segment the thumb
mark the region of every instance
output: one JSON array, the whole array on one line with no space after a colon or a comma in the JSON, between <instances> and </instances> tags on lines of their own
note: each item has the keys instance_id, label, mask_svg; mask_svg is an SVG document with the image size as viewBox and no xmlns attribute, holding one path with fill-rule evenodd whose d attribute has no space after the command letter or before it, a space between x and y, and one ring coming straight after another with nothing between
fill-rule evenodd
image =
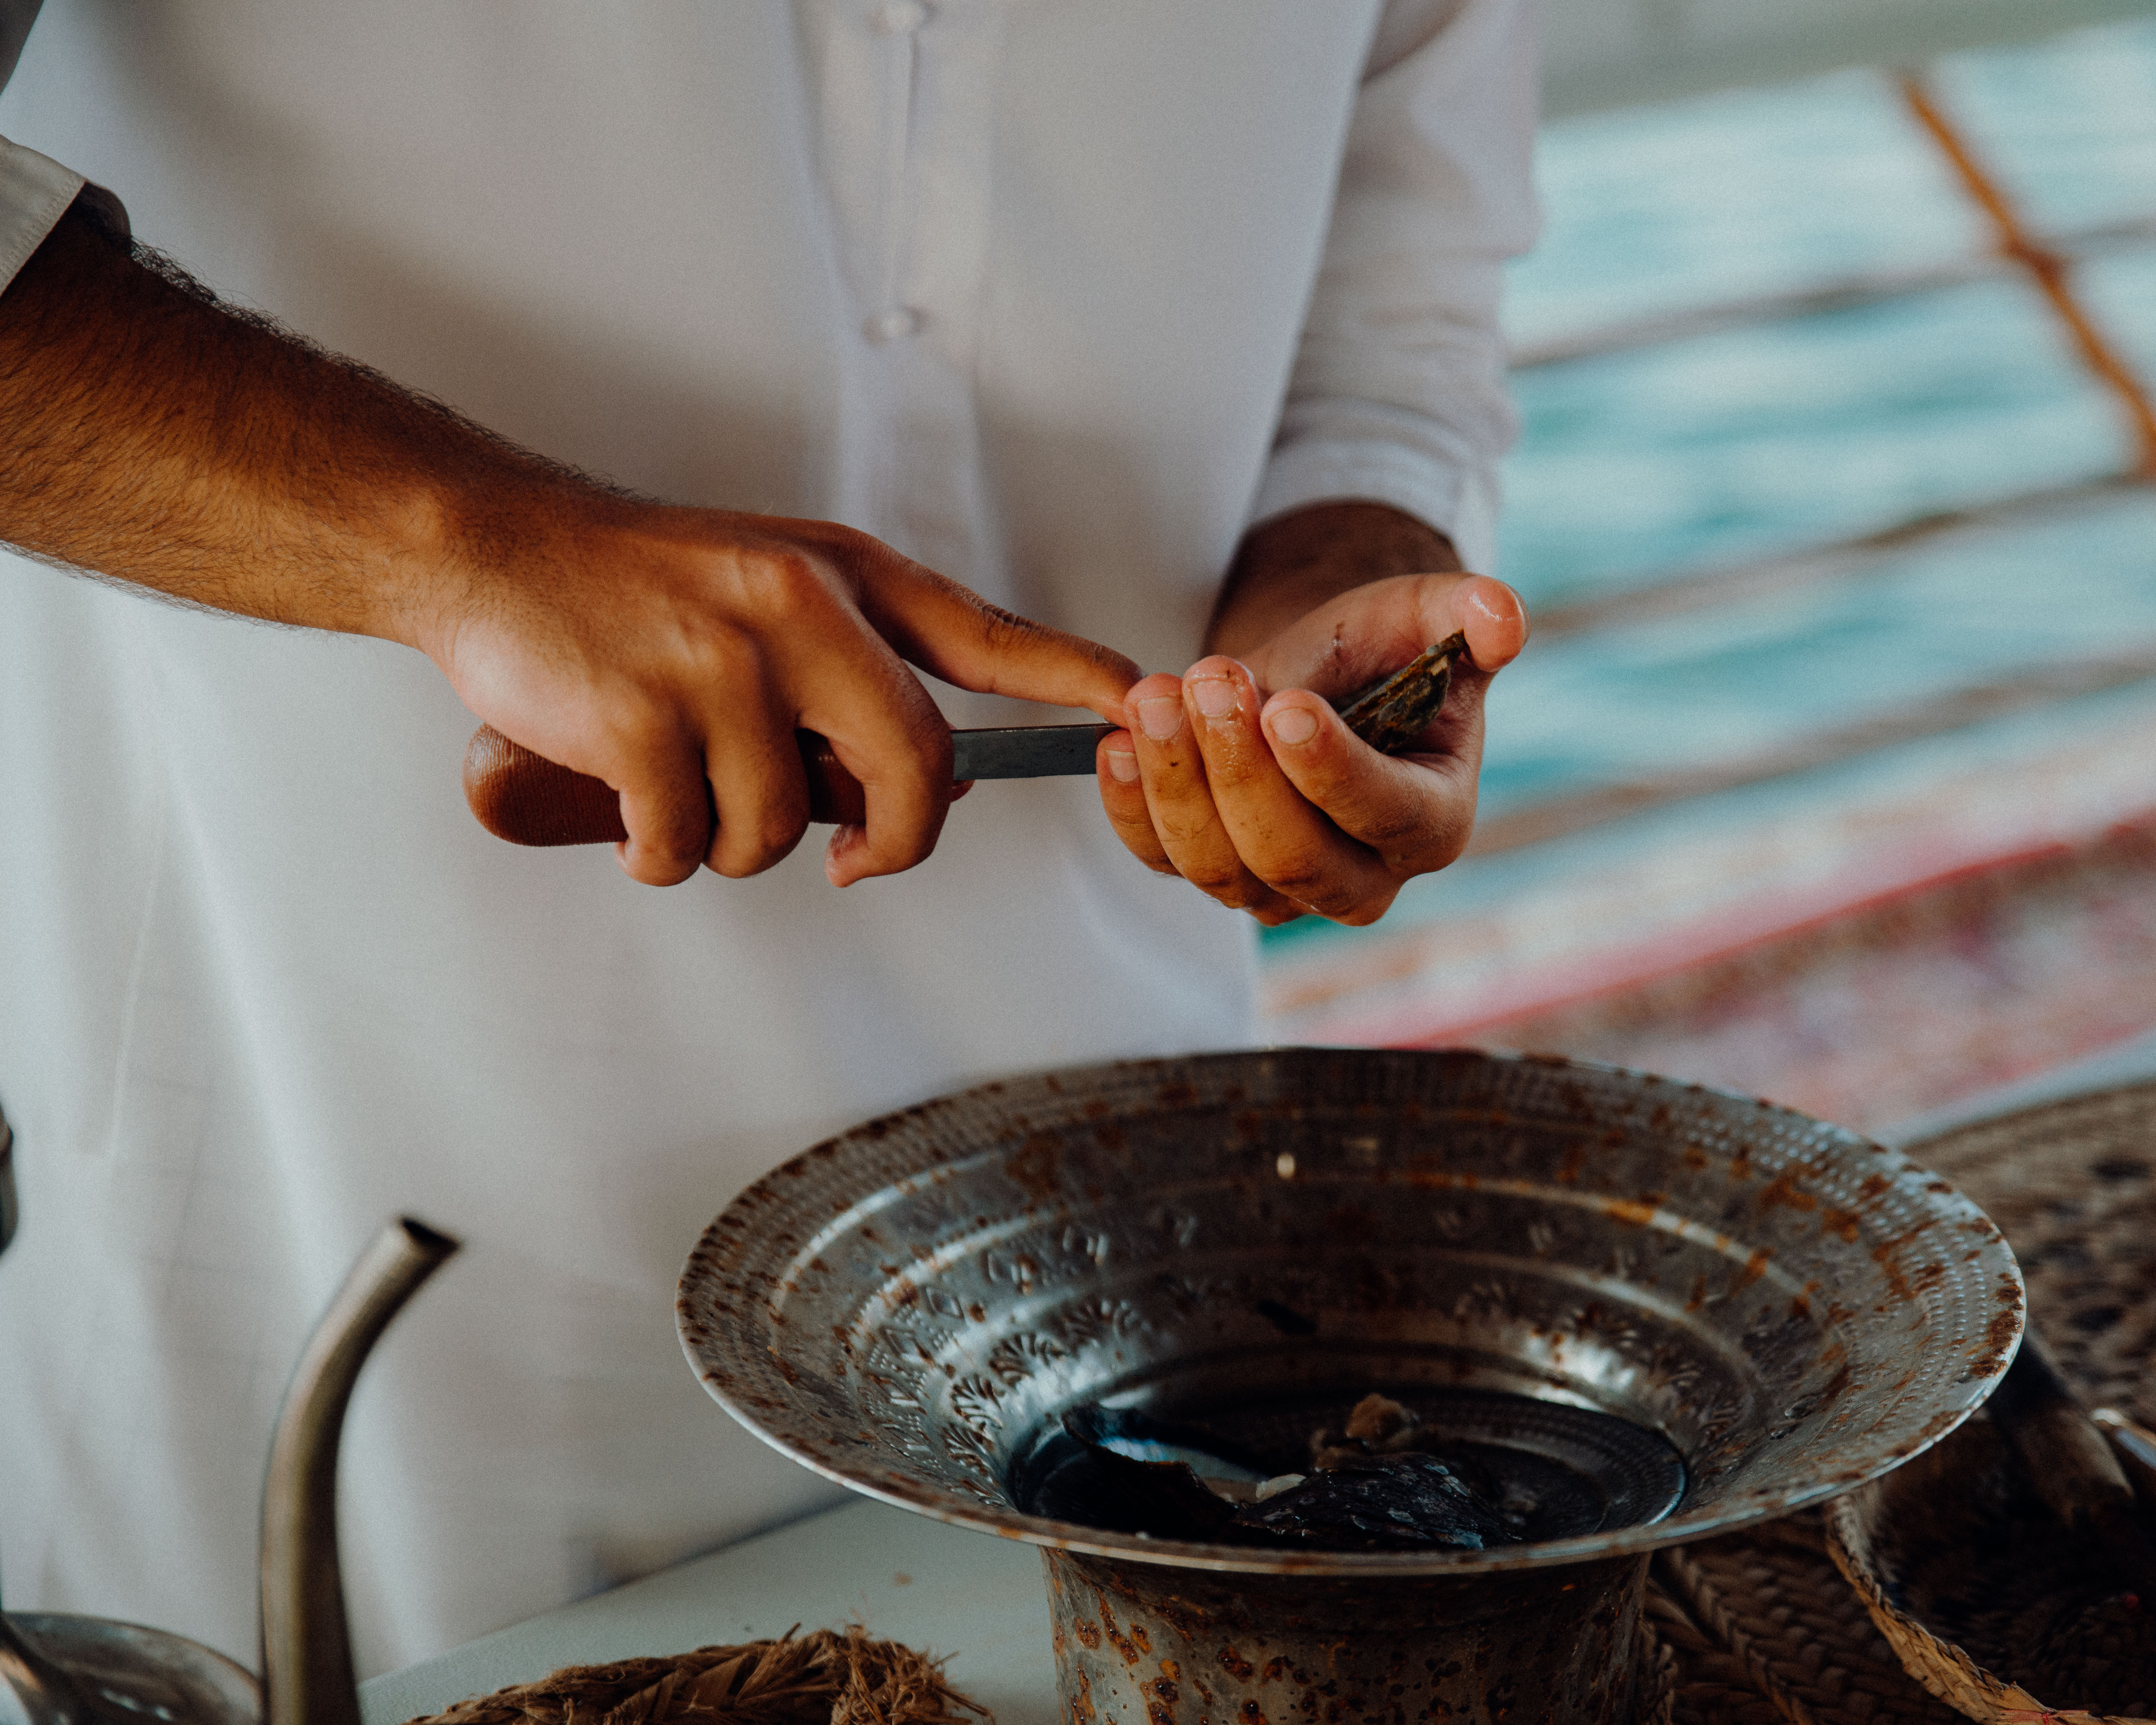
<instances>
[{"instance_id":1,"label":"thumb","mask_svg":"<svg viewBox=\"0 0 2156 1725\"><path fill-rule=\"evenodd\" d=\"M1525 607L1512 588L1489 577L1451 572L1393 577L1356 587L1313 608L1254 651L1246 660L1261 687L1277 691L1300 686L1336 701L1354 694L1403 667L1428 649L1457 632L1466 634L1469 662L1455 668L1460 678L1482 681L1517 656L1527 636Z\"/></svg>"},{"instance_id":2,"label":"thumb","mask_svg":"<svg viewBox=\"0 0 2156 1725\"><path fill-rule=\"evenodd\" d=\"M1493 578L1471 575L1454 592L1452 612L1457 629L1466 634L1469 655L1476 669L1492 675L1517 657L1528 639L1532 629L1524 603L1516 589Z\"/></svg>"}]
</instances>

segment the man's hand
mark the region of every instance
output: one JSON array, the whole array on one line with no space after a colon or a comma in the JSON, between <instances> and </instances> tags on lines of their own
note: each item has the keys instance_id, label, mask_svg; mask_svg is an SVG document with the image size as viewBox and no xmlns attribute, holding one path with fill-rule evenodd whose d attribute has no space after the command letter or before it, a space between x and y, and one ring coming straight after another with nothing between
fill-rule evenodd
<instances>
[{"instance_id":1,"label":"man's hand","mask_svg":"<svg viewBox=\"0 0 2156 1725\"><path fill-rule=\"evenodd\" d=\"M1471 832L1482 744L1482 697L1491 676L1518 654L1527 635L1525 613L1512 589L1492 579L1462 573L1444 536L1383 505L1347 503L1311 507L1255 529L1239 553L1211 632L1211 644L1228 650L1201 660L1182 677L1148 676L1126 699L1125 730L1101 743L1097 766L1104 804L1125 845L1156 872L1180 875L1210 896L1271 926L1312 912L1357 926L1380 917L1408 880L1456 860ZM1471 664L1456 665L1445 709L1415 751L1386 757L1348 732L1333 706L1457 630L1466 631Z\"/></svg>"},{"instance_id":2,"label":"man's hand","mask_svg":"<svg viewBox=\"0 0 2156 1725\"><path fill-rule=\"evenodd\" d=\"M836 885L912 866L932 849L951 798L949 732L908 663L963 687L1093 710L1114 721L1137 669L1108 649L1013 618L867 536L834 525L647 504L525 453L366 371L223 309L192 285L139 264L77 206L0 296L0 539L50 559L219 611L396 640L429 654L474 712L525 747L615 787L629 834L621 865L639 880L667 885L708 865L734 876L767 868L799 840L808 807L794 729L819 731L867 791L867 826L838 830L825 863Z\"/></svg>"},{"instance_id":3,"label":"man's hand","mask_svg":"<svg viewBox=\"0 0 2156 1725\"><path fill-rule=\"evenodd\" d=\"M580 513L542 558L473 567L420 640L473 711L526 747L615 787L629 839L621 849L624 868L649 884L672 884L705 864L728 876L754 875L791 851L808 822L808 795L794 731L822 733L866 792L867 826L839 828L826 852L826 873L837 886L911 867L932 850L952 798L950 731L908 664L963 688L1093 710L1115 721L1137 667L1107 649L1012 616L868 536L833 523L620 504ZM710 828L706 783L719 822Z\"/></svg>"}]
</instances>

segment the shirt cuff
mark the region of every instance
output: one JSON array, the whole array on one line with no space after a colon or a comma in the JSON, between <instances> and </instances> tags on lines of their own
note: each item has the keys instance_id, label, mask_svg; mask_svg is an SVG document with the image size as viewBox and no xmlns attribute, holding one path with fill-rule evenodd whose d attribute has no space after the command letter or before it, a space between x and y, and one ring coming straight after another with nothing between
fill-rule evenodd
<instances>
[{"instance_id":1,"label":"shirt cuff","mask_svg":"<svg viewBox=\"0 0 2156 1725\"><path fill-rule=\"evenodd\" d=\"M0 137L0 288L4 288L40 245L85 185L85 177L39 154Z\"/></svg>"},{"instance_id":2,"label":"shirt cuff","mask_svg":"<svg viewBox=\"0 0 2156 1725\"><path fill-rule=\"evenodd\" d=\"M1446 534L1466 568L1477 573L1495 573L1499 495L1496 475L1486 464L1470 459L1449 460L1389 441L1326 439L1291 443L1271 457L1251 512L1251 524L1317 502L1363 501L1389 504Z\"/></svg>"}]
</instances>

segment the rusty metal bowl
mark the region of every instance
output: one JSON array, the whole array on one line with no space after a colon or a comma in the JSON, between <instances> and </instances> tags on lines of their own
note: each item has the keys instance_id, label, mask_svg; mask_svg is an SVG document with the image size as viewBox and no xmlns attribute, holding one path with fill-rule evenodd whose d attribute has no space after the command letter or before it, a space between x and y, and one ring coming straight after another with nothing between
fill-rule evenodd
<instances>
[{"instance_id":1,"label":"rusty metal bowl","mask_svg":"<svg viewBox=\"0 0 2156 1725\"><path fill-rule=\"evenodd\" d=\"M2023 1286L2005 1240L1972 1204L1892 1151L1789 1110L1650 1076L1561 1060L1467 1054L1292 1049L1114 1065L995 1084L870 1123L807 1152L749 1188L712 1224L687 1263L676 1307L684 1349L714 1398L767 1442L830 1478L886 1502L1048 1548L1064 1628L1081 1637L1100 1601L1199 1612L1194 1648L1244 1603L1322 1637L1341 1625L1296 1605L1324 1577L1341 1612L1366 1621L1390 1598L1419 1621L1489 1609L1534 1618L1542 1652L1508 1642L1515 1665L1577 1643L1598 1611L1615 1623L1580 1659L1623 1662L1645 1552L1785 1512L1877 1476L1938 1440L1975 1409L2004 1371L2020 1334ZM1073 1405L1105 1399L1236 1433L1309 1430L1308 1410L1342 1405L1375 1387L1444 1419L1526 1410L1491 1437L1577 1471L1604 1495L1604 1512L1563 1537L1474 1552L1286 1553L1119 1534L1028 1514L1018 1501L1028 1465ZM1625 1716L1606 1694L1579 1717Z\"/></svg>"}]
</instances>

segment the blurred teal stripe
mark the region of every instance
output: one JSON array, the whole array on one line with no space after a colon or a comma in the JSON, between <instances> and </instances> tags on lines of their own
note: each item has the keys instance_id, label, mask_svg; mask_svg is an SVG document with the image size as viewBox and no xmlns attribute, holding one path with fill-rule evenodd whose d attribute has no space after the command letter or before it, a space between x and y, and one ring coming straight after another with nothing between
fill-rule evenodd
<instances>
[{"instance_id":1,"label":"blurred teal stripe","mask_svg":"<svg viewBox=\"0 0 2156 1725\"><path fill-rule=\"evenodd\" d=\"M2085 376L2032 291L2007 278L1747 330L1540 367L1516 377L1526 429L1508 470L1502 571L1536 606L1623 595L1663 576L1794 552L1949 508L2115 473L2129 448L2114 404ZM1492 685L1483 806L1492 812L1639 773L1676 773L2041 663L2093 655L2156 639L2156 493L2123 492L2080 508L1894 549L1857 575L1641 624L1539 641ZM1986 232L1877 74L1861 71L1550 125L1541 142L1548 236L1516 270L1509 320L1519 343L1644 315L1964 256L1987 244ZM2040 231L2156 214L2156 25L2138 22L1955 59L1937 69L1941 90ZM1383 942L1465 895L1481 901L1560 860L1523 853L1477 860L1410 886L1389 920L1362 932L1298 923L1268 942ZM2156 373L2156 249L2111 254L2081 270L2088 300L2121 348ZM1763 817L1817 789L1793 783L1730 794Z\"/></svg>"}]
</instances>

